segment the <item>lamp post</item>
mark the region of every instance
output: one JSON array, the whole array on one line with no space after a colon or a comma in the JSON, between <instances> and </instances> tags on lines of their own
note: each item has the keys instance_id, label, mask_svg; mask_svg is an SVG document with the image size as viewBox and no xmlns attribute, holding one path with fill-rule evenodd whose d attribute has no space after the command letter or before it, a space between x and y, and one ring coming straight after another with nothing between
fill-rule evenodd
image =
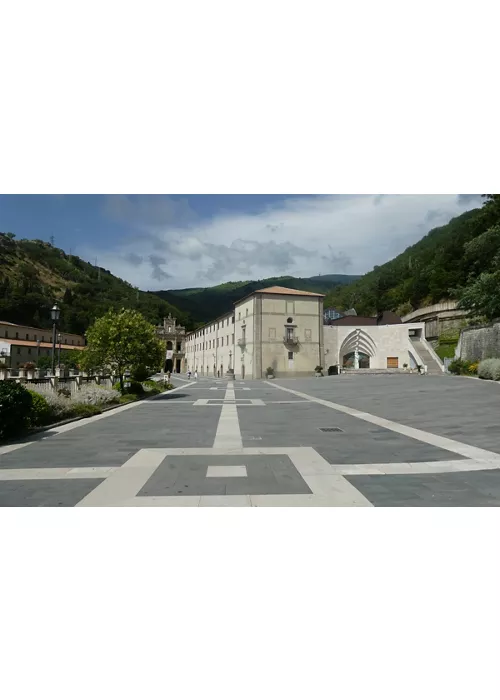
<instances>
[{"instance_id":1,"label":"lamp post","mask_svg":"<svg viewBox=\"0 0 500 700\"><path fill-rule=\"evenodd\" d=\"M58 368L60 371L60 367L61 349L61 343L62 337L60 333L58 335Z\"/></svg>"},{"instance_id":2,"label":"lamp post","mask_svg":"<svg viewBox=\"0 0 500 700\"><path fill-rule=\"evenodd\" d=\"M60 316L60 308L55 303L51 310L51 317L53 322L52 343L52 375L55 375L55 361L56 339L56 329Z\"/></svg>"},{"instance_id":3,"label":"lamp post","mask_svg":"<svg viewBox=\"0 0 500 700\"><path fill-rule=\"evenodd\" d=\"M38 368L39 362L40 348L41 344L41 340L37 340L36 342L37 346L37 355L36 360L37 370Z\"/></svg>"}]
</instances>

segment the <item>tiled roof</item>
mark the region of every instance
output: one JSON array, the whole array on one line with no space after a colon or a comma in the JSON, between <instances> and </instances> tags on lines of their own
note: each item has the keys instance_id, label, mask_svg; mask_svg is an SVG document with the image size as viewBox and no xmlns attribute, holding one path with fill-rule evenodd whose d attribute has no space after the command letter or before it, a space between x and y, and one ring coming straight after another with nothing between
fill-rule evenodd
<instances>
[{"instance_id":1,"label":"tiled roof","mask_svg":"<svg viewBox=\"0 0 500 700\"><path fill-rule=\"evenodd\" d=\"M325 295L320 294L306 291L287 288L279 286L273 286L267 288L256 290L255 293L278 294L307 296L324 297Z\"/></svg>"},{"instance_id":2,"label":"tiled roof","mask_svg":"<svg viewBox=\"0 0 500 700\"><path fill-rule=\"evenodd\" d=\"M16 346L37 347L37 342L35 341L17 340L19 339L0 338L0 342L5 343ZM70 345L61 343L61 349L67 350L71 350L76 349L83 350L85 346L79 345ZM46 342L40 342L40 348L46 348L48 349L52 348L52 343ZM59 348L59 343L56 343L56 349Z\"/></svg>"},{"instance_id":3,"label":"tiled roof","mask_svg":"<svg viewBox=\"0 0 500 700\"><path fill-rule=\"evenodd\" d=\"M27 324L13 323L5 321L0 320L0 326L5 326L21 328L26 328L32 330L46 332L50 334L52 333L52 328L42 328L31 326ZM83 338L81 335L72 333L66 333L66 335L74 337Z\"/></svg>"}]
</instances>

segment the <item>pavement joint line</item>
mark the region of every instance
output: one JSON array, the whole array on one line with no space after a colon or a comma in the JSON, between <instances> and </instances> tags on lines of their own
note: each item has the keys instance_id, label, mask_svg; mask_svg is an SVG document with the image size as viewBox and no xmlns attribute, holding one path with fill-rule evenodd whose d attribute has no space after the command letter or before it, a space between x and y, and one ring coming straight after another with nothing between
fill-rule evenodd
<instances>
[{"instance_id":1,"label":"pavement joint line","mask_svg":"<svg viewBox=\"0 0 500 700\"><path fill-rule=\"evenodd\" d=\"M323 399L267 381L264 382L273 387L295 395L367 422L374 424L392 431L448 451L461 455L470 459L486 462L497 461L500 456L496 453L432 433L398 423L394 421L377 416L373 414L355 409Z\"/></svg>"},{"instance_id":2,"label":"pavement joint line","mask_svg":"<svg viewBox=\"0 0 500 700\"><path fill-rule=\"evenodd\" d=\"M109 477L119 467L84 467L78 468L64 467L62 468L50 468L0 469L0 481L21 480L67 479L84 478L94 478L101 479Z\"/></svg>"}]
</instances>

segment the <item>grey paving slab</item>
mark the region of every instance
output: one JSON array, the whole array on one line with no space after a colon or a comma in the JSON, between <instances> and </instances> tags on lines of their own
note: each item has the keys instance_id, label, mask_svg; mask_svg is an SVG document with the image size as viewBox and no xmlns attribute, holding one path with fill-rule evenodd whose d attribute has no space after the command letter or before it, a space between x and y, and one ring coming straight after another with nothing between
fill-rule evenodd
<instances>
[{"instance_id":1,"label":"grey paving slab","mask_svg":"<svg viewBox=\"0 0 500 700\"><path fill-rule=\"evenodd\" d=\"M238 408L241 434L244 446L253 446L256 437L260 437L259 445L263 447L278 446L313 446L329 463L344 464L433 461L455 459L458 455L399 434L387 429L377 427L355 418L314 403L297 403L299 404L267 405L251 413L249 408ZM338 427L344 432L338 433L322 433L319 427Z\"/></svg>"},{"instance_id":2,"label":"grey paving slab","mask_svg":"<svg viewBox=\"0 0 500 700\"><path fill-rule=\"evenodd\" d=\"M489 470L485 471L463 472L427 475L382 475L344 476L347 480L367 498L374 506L399 507L443 507L447 506L468 507L500 506L500 470Z\"/></svg>"},{"instance_id":3,"label":"grey paving slab","mask_svg":"<svg viewBox=\"0 0 500 700\"><path fill-rule=\"evenodd\" d=\"M0 483L0 507L55 507L59 506L73 507L104 480L91 478L93 479L69 479L16 481L16 480L5 481Z\"/></svg>"},{"instance_id":4,"label":"grey paving slab","mask_svg":"<svg viewBox=\"0 0 500 700\"><path fill-rule=\"evenodd\" d=\"M167 456L137 495L141 497L184 496L292 494L311 494L310 489L287 455L266 455L238 457L230 456L191 456ZM207 467L212 466L232 466L237 463L247 469L247 477L207 477Z\"/></svg>"},{"instance_id":5,"label":"grey paving slab","mask_svg":"<svg viewBox=\"0 0 500 700\"><path fill-rule=\"evenodd\" d=\"M495 452L500 453L500 386L496 383L448 375L438 376L433 375L421 376L413 374L387 375L354 375L350 374L318 379L278 380L274 383L332 401L413 427L454 439Z\"/></svg>"}]
</instances>

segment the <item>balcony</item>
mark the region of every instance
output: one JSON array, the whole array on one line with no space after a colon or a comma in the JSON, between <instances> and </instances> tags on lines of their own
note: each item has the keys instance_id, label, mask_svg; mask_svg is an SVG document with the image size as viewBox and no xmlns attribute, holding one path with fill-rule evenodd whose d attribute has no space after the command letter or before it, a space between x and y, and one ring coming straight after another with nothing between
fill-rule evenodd
<instances>
[{"instance_id":1,"label":"balcony","mask_svg":"<svg viewBox=\"0 0 500 700\"><path fill-rule=\"evenodd\" d=\"M285 345L291 346L295 346L299 344L299 337L294 334L287 334L283 337L283 341Z\"/></svg>"},{"instance_id":2,"label":"balcony","mask_svg":"<svg viewBox=\"0 0 500 700\"><path fill-rule=\"evenodd\" d=\"M247 343L246 338L244 337L242 337L237 340L237 345L240 347L245 347Z\"/></svg>"}]
</instances>

